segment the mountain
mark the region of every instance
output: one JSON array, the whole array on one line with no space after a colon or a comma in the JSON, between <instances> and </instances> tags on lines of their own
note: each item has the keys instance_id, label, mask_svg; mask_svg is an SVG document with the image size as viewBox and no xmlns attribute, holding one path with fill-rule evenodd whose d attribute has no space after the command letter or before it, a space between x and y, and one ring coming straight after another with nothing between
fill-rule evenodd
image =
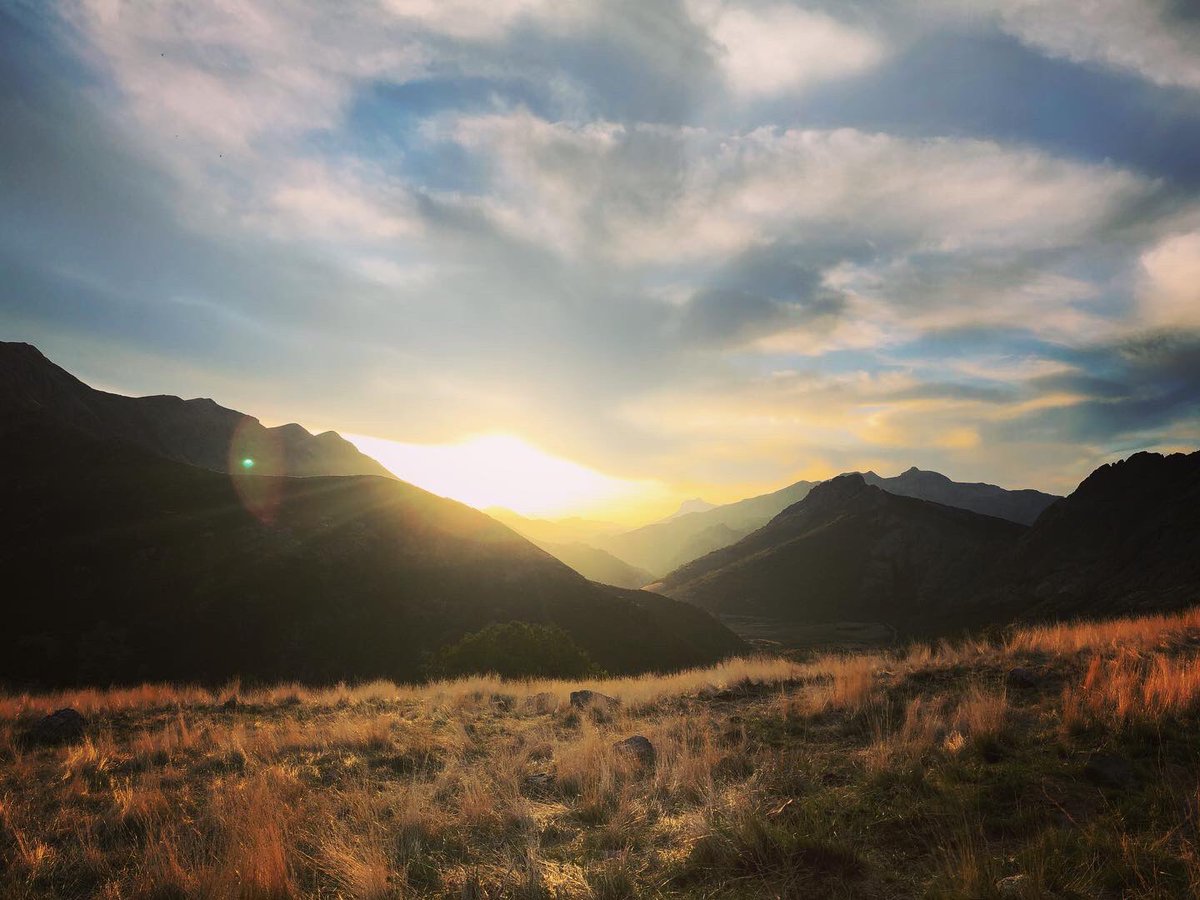
<instances>
[{"instance_id":1,"label":"mountain","mask_svg":"<svg viewBox=\"0 0 1200 900\"><path fill-rule=\"evenodd\" d=\"M865 483L879 487L892 494L926 500L1005 519L1030 526L1044 510L1060 498L1056 496L1029 489L1009 490L991 484L955 482L942 474L913 467L897 476L885 478L873 472L863 473Z\"/></svg>"},{"instance_id":2,"label":"mountain","mask_svg":"<svg viewBox=\"0 0 1200 900\"><path fill-rule=\"evenodd\" d=\"M1022 618L1039 619L1164 611L1200 603L1200 452L1166 455L1142 452L1116 463L1099 467L1070 495L1048 508L1003 561L1006 577L988 593L1011 595L1022 610Z\"/></svg>"},{"instance_id":3,"label":"mountain","mask_svg":"<svg viewBox=\"0 0 1200 900\"><path fill-rule=\"evenodd\" d=\"M562 544L534 541L532 542L590 580L604 584L628 588L639 588L654 580L650 573L632 566L603 550L579 542Z\"/></svg>"},{"instance_id":4,"label":"mountain","mask_svg":"<svg viewBox=\"0 0 1200 900\"><path fill-rule=\"evenodd\" d=\"M4 574L4 627L0 632L0 682L49 684L154 680L200 681L293 679L320 681L418 677L427 653L491 623L517 620L561 626L603 667L615 673L705 664L742 648L740 641L703 611L656 595L594 584L483 513L388 477L356 476L302 478L220 473L157 457L131 444L99 439L34 416L0 421L0 569Z\"/></svg>"},{"instance_id":5,"label":"mountain","mask_svg":"<svg viewBox=\"0 0 1200 900\"><path fill-rule=\"evenodd\" d=\"M483 511L535 543L543 542L560 544L577 543L590 544L599 537L618 533L625 529L616 523L585 519L581 517L569 517L558 519L547 519L526 517L504 507L490 507Z\"/></svg>"},{"instance_id":6,"label":"mountain","mask_svg":"<svg viewBox=\"0 0 1200 900\"><path fill-rule=\"evenodd\" d=\"M366 474L393 477L385 468L332 431L314 435L295 423L269 428L250 416L221 406L210 399L185 400L172 396L129 397L95 390L44 357L38 349L25 343L0 342L0 416L35 415L42 421L73 429L97 438L119 440L165 458L216 471L249 468L262 475L291 475Z\"/></svg>"},{"instance_id":7,"label":"mountain","mask_svg":"<svg viewBox=\"0 0 1200 900\"><path fill-rule=\"evenodd\" d=\"M813 488L803 500L788 507L766 525L731 546L718 550L675 570L652 589L723 615L758 616L792 623L881 622L906 635L946 629L970 618L962 606L994 559L1015 545L1025 528L1005 520L884 491L855 473L836 477Z\"/></svg>"},{"instance_id":8,"label":"mountain","mask_svg":"<svg viewBox=\"0 0 1200 900\"><path fill-rule=\"evenodd\" d=\"M714 509L718 505L709 502L701 498L692 498L682 502L675 512L669 516L663 521L669 521L692 513L705 512Z\"/></svg>"},{"instance_id":9,"label":"mountain","mask_svg":"<svg viewBox=\"0 0 1200 900\"><path fill-rule=\"evenodd\" d=\"M765 523L782 510L806 495L815 483L801 481L777 491L698 512L687 513L620 534L596 537L591 542L629 564L659 576L711 551L727 546Z\"/></svg>"}]
</instances>

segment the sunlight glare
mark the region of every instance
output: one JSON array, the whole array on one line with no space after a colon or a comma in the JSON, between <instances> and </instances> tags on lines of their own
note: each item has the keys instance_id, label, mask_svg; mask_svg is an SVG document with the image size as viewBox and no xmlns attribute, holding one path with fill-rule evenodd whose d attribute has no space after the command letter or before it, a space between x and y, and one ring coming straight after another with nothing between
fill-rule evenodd
<instances>
[{"instance_id":1,"label":"sunlight glare","mask_svg":"<svg viewBox=\"0 0 1200 900\"><path fill-rule=\"evenodd\" d=\"M439 495L452 498L477 508L503 507L528 516L551 516L609 507L644 495L654 487L650 483L612 477L577 463L550 454L511 434L488 434L471 437L455 444L413 444L348 433L345 437L400 478Z\"/></svg>"}]
</instances>

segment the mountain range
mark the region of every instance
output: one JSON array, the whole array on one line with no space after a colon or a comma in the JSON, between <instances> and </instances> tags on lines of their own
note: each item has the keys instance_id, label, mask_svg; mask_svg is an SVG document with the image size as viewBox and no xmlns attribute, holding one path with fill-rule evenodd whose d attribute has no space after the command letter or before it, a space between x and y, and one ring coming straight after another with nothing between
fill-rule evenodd
<instances>
[{"instance_id":1,"label":"mountain range","mask_svg":"<svg viewBox=\"0 0 1200 900\"><path fill-rule=\"evenodd\" d=\"M1023 619L1040 620L1164 610L1195 604L1200 597L1200 452L1189 455L1142 453L1095 471L1071 495L1048 504L1029 527L1000 517L886 491L860 473L840 476L815 487L806 497L739 542L680 567L649 588L729 617L750 616L785 623L884 623L893 634L923 636ZM1010 497L984 486L970 486L989 509L1002 506L1014 516L1028 513L1046 495ZM943 491L955 491L942 476L913 469L899 477L910 483L923 482Z\"/></svg>"},{"instance_id":2,"label":"mountain range","mask_svg":"<svg viewBox=\"0 0 1200 900\"><path fill-rule=\"evenodd\" d=\"M0 681L47 684L148 680L305 679L417 678L431 652L490 624L518 621L559 626L600 666L611 672L666 670L712 662L742 648L742 641L700 609L650 593L595 584L478 510L379 474L295 476L297 465L337 467L333 451L355 468L374 468L336 436L308 445L294 428L295 446L316 448L311 455L282 452L267 466L243 467L241 444L224 472L217 445L257 421L209 403L150 397L151 403L90 391L28 346L0 345L4 389L0 396L0 561L5 587L5 625L0 641ZM289 475L260 474L275 465Z\"/></svg>"},{"instance_id":3,"label":"mountain range","mask_svg":"<svg viewBox=\"0 0 1200 900\"><path fill-rule=\"evenodd\" d=\"M677 512L661 521L624 531L610 524L574 519L556 521L523 519L511 513L497 513L504 522L595 580L646 573L659 578L713 551L733 545L806 496L818 482L799 481L776 491L715 507L698 500L685 501ZM1027 525L1031 524L1042 511L1057 500L1057 496L1033 490L1009 490L990 484L956 482L939 473L912 468L895 477L882 477L871 471L861 475L864 481L891 494L931 501ZM699 504L710 508L686 511ZM601 552L585 554L585 546ZM557 547L571 547L561 555ZM635 586L632 580L619 583ZM623 562L630 570L619 568Z\"/></svg>"}]
</instances>

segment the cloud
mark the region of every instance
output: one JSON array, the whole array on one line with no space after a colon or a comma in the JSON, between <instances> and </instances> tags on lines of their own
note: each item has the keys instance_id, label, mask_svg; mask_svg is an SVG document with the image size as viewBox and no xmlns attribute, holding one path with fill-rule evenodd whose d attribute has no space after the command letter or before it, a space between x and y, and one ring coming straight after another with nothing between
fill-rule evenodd
<instances>
[{"instance_id":1,"label":"cloud","mask_svg":"<svg viewBox=\"0 0 1200 900\"><path fill-rule=\"evenodd\" d=\"M1124 169L1064 160L1026 148L1010 148L988 141L945 139L914 140L852 130L781 130L762 128L743 133L598 122L582 124L549 122L522 111L444 121L430 134L450 139L491 167L485 208L497 226L530 241L553 245L566 254L603 254L628 263L732 256L766 240L818 238L832 230L851 239L892 248L944 251L1062 247L1084 241L1155 192L1154 183Z\"/></svg>"},{"instance_id":2,"label":"cloud","mask_svg":"<svg viewBox=\"0 0 1200 900\"><path fill-rule=\"evenodd\" d=\"M761 6L695 3L693 9L698 18L705 22L714 41L720 49L721 66L733 90L740 94L754 96L804 88L811 84L857 73L876 65L884 55L885 49L877 38L864 30L851 27L821 12L784 4Z\"/></svg>"},{"instance_id":3,"label":"cloud","mask_svg":"<svg viewBox=\"0 0 1200 900\"><path fill-rule=\"evenodd\" d=\"M955 9L972 16L992 16L1001 28L1042 51L1077 62L1097 64L1132 73L1161 86L1200 89L1200 21L1186 13L1186 0L1170 3L1165 0L1009 0L950 0L932 0L926 7Z\"/></svg>"},{"instance_id":4,"label":"cloud","mask_svg":"<svg viewBox=\"0 0 1200 900\"><path fill-rule=\"evenodd\" d=\"M1200 330L1200 231L1170 235L1144 252L1139 259L1145 277L1139 295L1141 317L1148 325L1158 327L1178 327Z\"/></svg>"}]
</instances>

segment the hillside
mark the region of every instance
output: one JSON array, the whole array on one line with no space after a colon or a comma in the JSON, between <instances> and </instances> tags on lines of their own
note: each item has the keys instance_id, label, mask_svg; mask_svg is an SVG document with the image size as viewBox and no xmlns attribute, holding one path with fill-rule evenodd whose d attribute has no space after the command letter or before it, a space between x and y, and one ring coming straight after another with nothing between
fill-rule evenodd
<instances>
[{"instance_id":1,"label":"hillside","mask_svg":"<svg viewBox=\"0 0 1200 900\"><path fill-rule=\"evenodd\" d=\"M940 473L911 467L900 475L884 478L871 471L863 474L865 483L879 487L892 494L925 500L1027 525L1031 525L1044 510L1060 498L1056 496L1029 489L1009 490L991 484L955 482Z\"/></svg>"},{"instance_id":2,"label":"hillside","mask_svg":"<svg viewBox=\"0 0 1200 900\"><path fill-rule=\"evenodd\" d=\"M286 684L255 689L149 686L0 697L0 895L7 898L146 897L569 900L748 900L813 897L870 900L917 898L1193 898L1200 889L1200 840L1195 826L1200 737L1200 682L1194 676L1200 614L1016 631L1005 641L972 641L884 654L818 655L802 663L760 658L671 675L618 680L507 682L484 677L422 686L385 682L315 689ZM74 731L39 740L44 715L67 706L81 714ZM571 694L597 690L614 700L575 707Z\"/></svg>"},{"instance_id":3,"label":"hillside","mask_svg":"<svg viewBox=\"0 0 1200 900\"><path fill-rule=\"evenodd\" d=\"M640 588L654 580L650 573L632 566L605 551L584 543L559 543L532 541L538 546L590 580L605 584L628 588Z\"/></svg>"},{"instance_id":4,"label":"hillside","mask_svg":"<svg viewBox=\"0 0 1200 900\"><path fill-rule=\"evenodd\" d=\"M963 606L996 556L1015 544L1024 528L1014 523L916 499L898 496L867 484L861 475L851 473L818 485L802 500L738 543L707 555L671 573L652 589L720 614L765 616L787 622L882 622L904 635L963 625L977 616ZM992 619L990 611L981 615L984 622Z\"/></svg>"},{"instance_id":5,"label":"hillside","mask_svg":"<svg viewBox=\"0 0 1200 900\"><path fill-rule=\"evenodd\" d=\"M5 574L5 625L0 642L0 680L63 683L165 679L218 681L229 678L327 680L419 676L425 656L445 643L494 622L520 620L561 626L603 667L611 671L663 670L713 661L741 646L734 636L702 612L655 595L597 586L482 513L390 478L370 476L292 478L211 472L153 456L138 448L47 426L34 414L29 421L4 420L0 441L0 562Z\"/></svg>"},{"instance_id":6,"label":"hillside","mask_svg":"<svg viewBox=\"0 0 1200 900\"><path fill-rule=\"evenodd\" d=\"M1143 452L1093 471L1071 495L1048 508L1004 561L1004 578L988 590L992 594L1006 593L1020 600L1026 618L1058 618L1179 609L1200 601L1200 453L1163 455Z\"/></svg>"},{"instance_id":7,"label":"hillside","mask_svg":"<svg viewBox=\"0 0 1200 900\"><path fill-rule=\"evenodd\" d=\"M44 357L35 347L22 343L0 342L0 417L36 415L46 423L76 430L97 438L123 441L165 458L216 471L231 471L250 459L255 473L267 475L332 475L365 474L392 477L386 469L334 432L313 435L296 423L269 428L250 416L221 406L210 399L185 399L164 395L135 398L95 390Z\"/></svg>"}]
</instances>

